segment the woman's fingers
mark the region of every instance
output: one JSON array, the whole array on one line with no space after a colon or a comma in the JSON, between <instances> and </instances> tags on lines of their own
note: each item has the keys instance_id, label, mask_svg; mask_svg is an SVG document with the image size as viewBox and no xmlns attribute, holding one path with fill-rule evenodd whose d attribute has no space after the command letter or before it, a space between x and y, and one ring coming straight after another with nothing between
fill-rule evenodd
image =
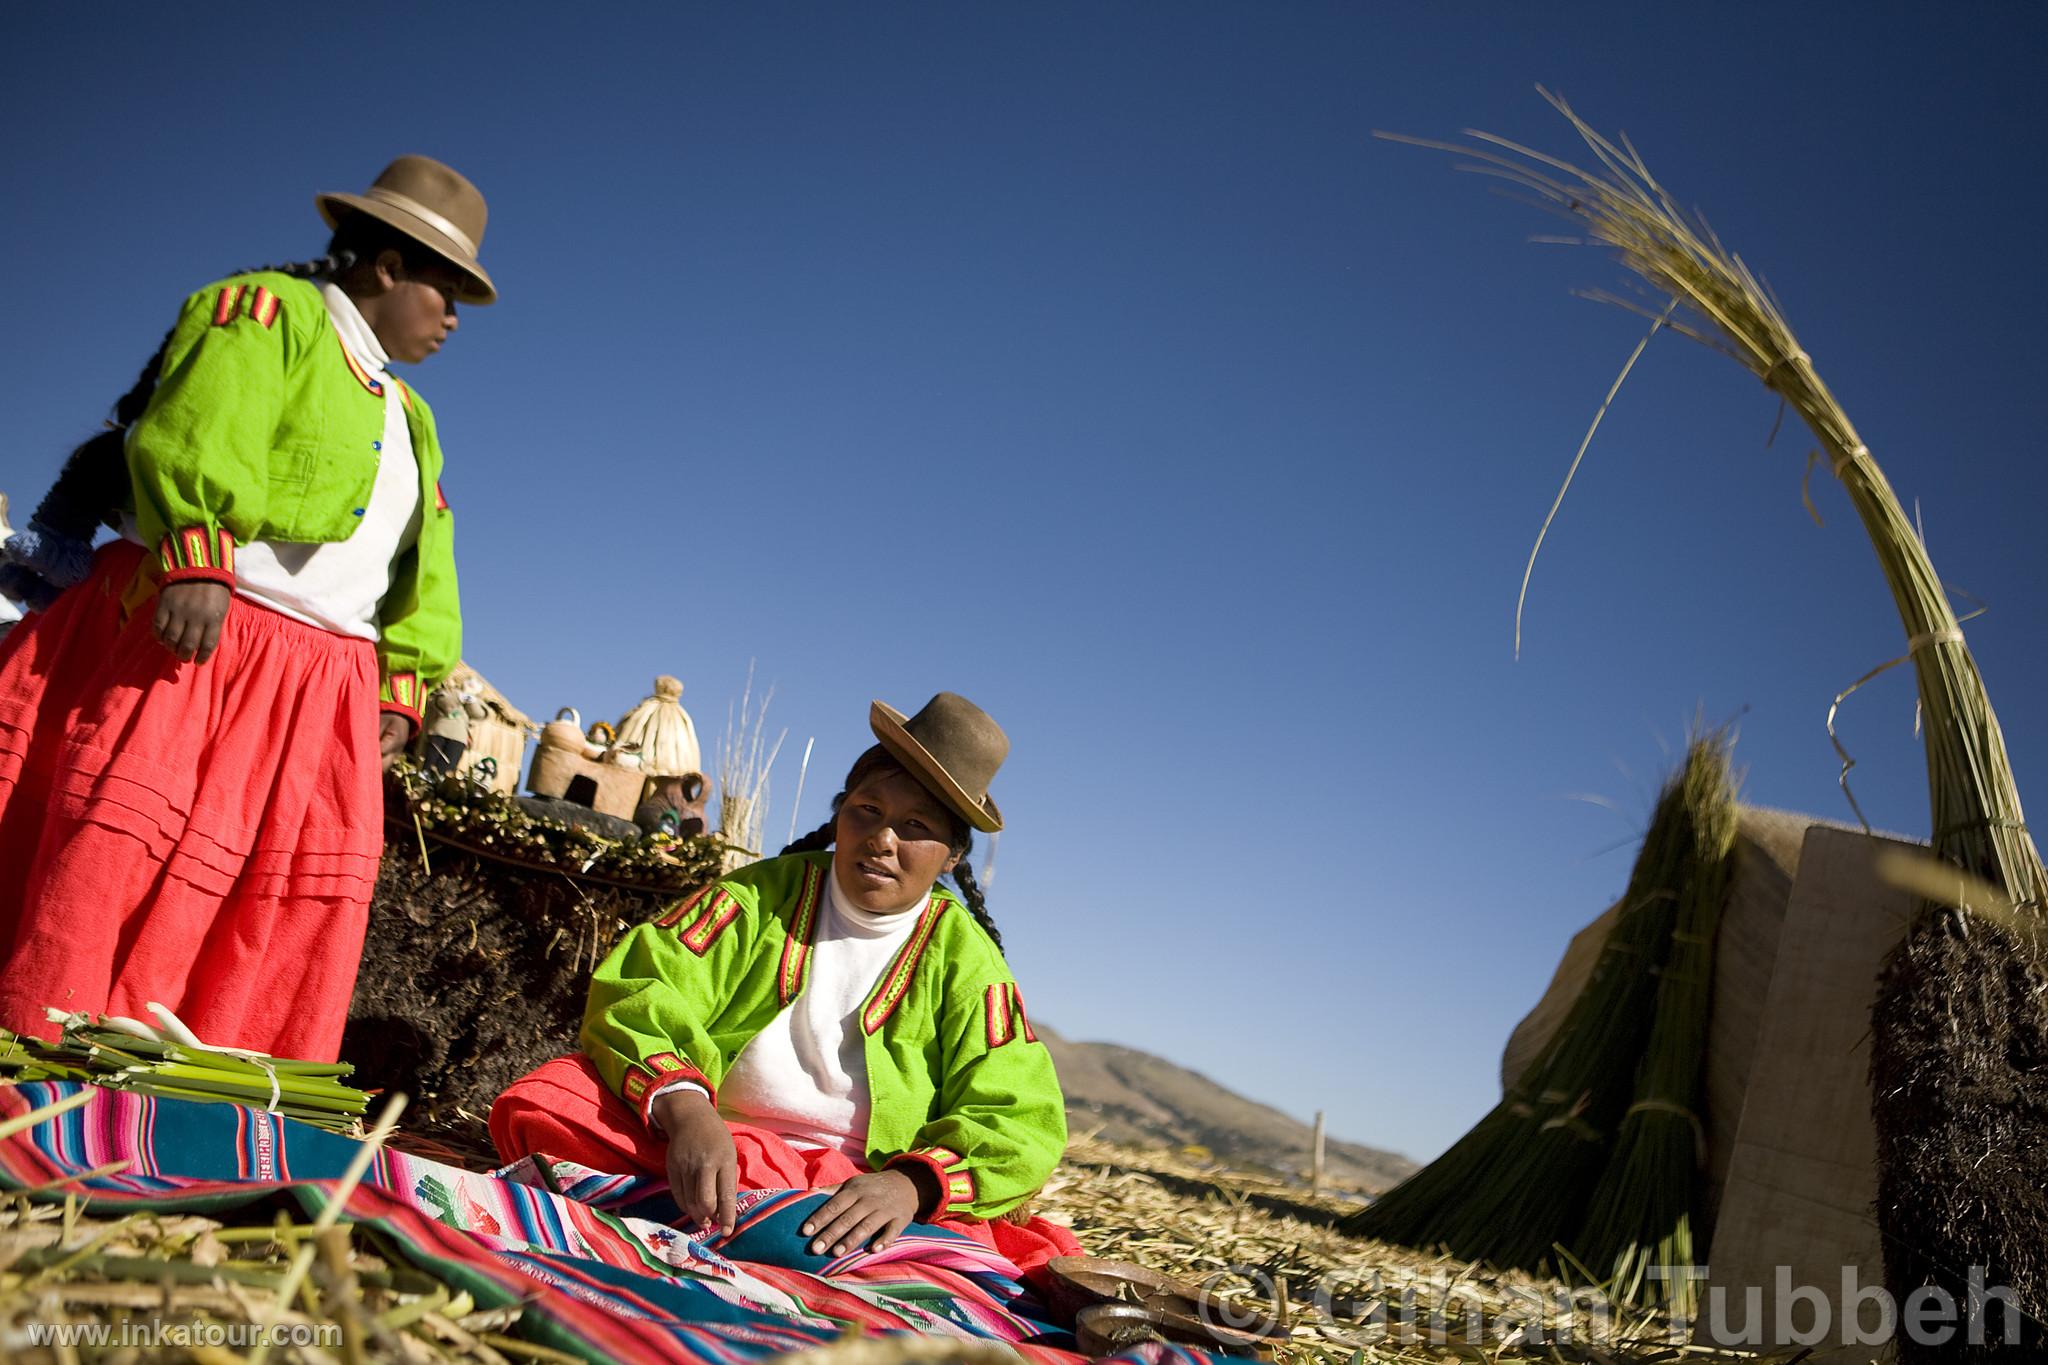
<instances>
[{"instance_id":1,"label":"woman's fingers","mask_svg":"<svg viewBox=\"0 0 2048 1365\"><path fill-rule=\"evenodd\" d=\"M709 1222L720 1213L720 1171L714 1163L704 1163L693 1172L692 1201L686 1212L701 1222Z\"/></svg>"},{"instance_id":2,"label":"woman's fingers","mask_svg":"<svg viewBox=\"0 0 2048 1365\"><path fill-rule=\"evenodd\" d=\"M178 644L175 651L178 658L184 661L194 660L203 636L203 626L188 614L181 612L178 623Z\"/></svg>"},{"instance_id":3,"label":"woman's fingers","mask_svg":"<svg viewBox=\"0 0 2048 1365\"><path fill-rule=\"evenodd\" d=\"M204 623L196 657L196 662L205 663L212 658L216 651L220 641L224 616L216 617L210 614Z\"/></svg>"},{"instance_id":4,"label":"woman's fingers","mask_svg":"<svg viewBox=\"0 0 2048 1365\"><path fill-rule=\"evenodd\" d=\"M733 1233L736 1223L736 1201L737 1169L736 1154L728 1150L719 1164L716 1174L716 1214L718 1225L722 1233L729 1236Z\"/></svg>"},{"instance_id":5,"label":"woman's fingers","mask_svg":"<svg viewBox=\"0 0 2048 1365\"><path fill-rule=\"evenodd\" d=\"M849 1232L838 1240L834 1247L834 1254L844 1255L867 1246L891 1222L891 1214L885 1209L863 1209L863 1215Z\"/></svg>"},{"instance_id":6,"label":"woman's fingers","mask_svg":"<svg viewBox=\"0 0 2048 1365\"><path fill-rule=\"evenodd\" d=\"M845 1232L850 1231L861 1215L862 1203L857 1194L844 1188L827 1201L805 1224L805 1228L814 1232L809 1249L815 1254L825 1254Z\"/></svg>"}]
</instances>

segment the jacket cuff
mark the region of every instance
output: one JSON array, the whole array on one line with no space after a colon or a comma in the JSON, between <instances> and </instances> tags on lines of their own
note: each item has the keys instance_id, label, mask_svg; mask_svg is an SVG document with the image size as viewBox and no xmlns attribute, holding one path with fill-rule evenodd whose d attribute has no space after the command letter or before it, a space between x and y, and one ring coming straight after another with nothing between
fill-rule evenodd
<instances>
[{"instance_id":1,"label":"jacket cuff","mask_svg":"<svg viewBox=\"0 0 2048 1365\"><path fill-rule=\"evenodd\" d=\"M423 697L416 672L384 673L380 688L380 711L399 714L409 719L417 731L424 723L421 708Z\"/></svg>"},{"instance_id":2,"label":"jacket cuff","mask_svg":"<svg viewBox=\"0 0 2048 1365\"><path fill-rule=\"evenodd\" d=\"M234 556L235 539L227 529L192 526L169 531L160 541L161 584L166 585L190 581L216 581L232 587L235 582Z\"/></svg>"},{"instance_id":3,"label":"jacket cuff","mask_svg":"<svg viewBox=\"0 0 2048 1365\"><path fill-rule=\"evenodd\" d=\"M885 1167L913 1164L925 1166L935 1176L941 1197L937 1207L920 1216L919 1222L964 1215L976 1198L977 1186L974 1176L964 1168L964 1158L949 1149L934 1146L912 1150L889 1159Z\"/></svg>"},{"instance_id":4,"label":"jacket cuff","mask_svg":"<svg viewBox=\"0 0 2048 1365\"><path fill-rule=\"evenodd\" d=\"M620 1087L620 1095L647 1126L654 1127L651 1111L653 1103L660 1092L676 1081L687 1081L702 1087L715 1107L716 1087L704 1073L673 1052L656 1053L642 1062L628 1065Z\"/></svg>"}]
</instances>

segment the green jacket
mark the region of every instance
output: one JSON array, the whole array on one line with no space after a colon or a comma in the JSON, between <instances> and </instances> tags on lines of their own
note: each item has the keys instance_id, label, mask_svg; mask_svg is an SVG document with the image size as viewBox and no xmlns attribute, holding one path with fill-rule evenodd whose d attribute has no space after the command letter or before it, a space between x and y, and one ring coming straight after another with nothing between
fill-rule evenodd
<instances>
[{"instance_id":1,"label":"green jacket","mask_svg":"<svg viewBox=\"0 0 2048 1365\"><path fill-rule=\"evenodd\" d=\"M162 583L206 579L234 584L234 546L251 542L333 543L351 536L374 487L384 426L383 388L345 352L315 283L262 271L220 281L187 298L167 346L152 398L126 436L132 510L142 543L158 547ZM439 491L442 456L430 407L402 381L397 381L420 476L421 528L415 544L398 560L380 613L378 646L384 705L418 720L421 701L453 668L460 655L461 627L452 545L452 515Z\"/></svg>"},{"instance_id":2,"label":"green jacket","mask_svg":"<svg viewBox=\"0 0 2048 1365\"><path fill-rule=\"evenodd\" d=\"M1050 1054L1031 1029L1015 982L990 937L951 893L936 887L918 922L859 1012L871 1100L867 1147L871 1167L915 1161L933 1170L944 1196L933 1217L991 1218L1015 1206L1043 1185L1067 1142L1064 1103ZM646 1119L654 1093L670 1080L690 1079L715 1093L743 1048L802 993L832 854L788 855L747 866L628 932L593 974L580 1042L605 1081Z\"/></svg>"}]
</instances>

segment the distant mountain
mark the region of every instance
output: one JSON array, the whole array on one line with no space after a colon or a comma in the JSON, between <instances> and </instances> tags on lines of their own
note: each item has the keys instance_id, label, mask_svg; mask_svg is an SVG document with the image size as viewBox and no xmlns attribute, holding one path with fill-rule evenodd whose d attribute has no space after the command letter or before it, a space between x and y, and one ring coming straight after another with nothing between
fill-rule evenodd
<instances>
[{"instance_id":1,"label":"distant mountain","mask_svg":"<svg viewBox=\"0 0 2048 1365\"><path fill-rule=\"evenodd\" d=\"M1052 1053L1066 1098L1070 1131L1079 1135L1096 1129L1104 1140L1137 1146L1204 1146L1219 1160L1235 1166L1306 1176L1311 1160L1312 1128L1271 1107L1236 1094L1203 1075L1146 1052L1110 1043L1068 1041L1040 1022L1033 1027ZM1417 1169L1416 1163L1398 1154L1325 1136L1325 1171L1333 1178L1381 1190L1392 1186Z\"/></svg>"}]
</instances>

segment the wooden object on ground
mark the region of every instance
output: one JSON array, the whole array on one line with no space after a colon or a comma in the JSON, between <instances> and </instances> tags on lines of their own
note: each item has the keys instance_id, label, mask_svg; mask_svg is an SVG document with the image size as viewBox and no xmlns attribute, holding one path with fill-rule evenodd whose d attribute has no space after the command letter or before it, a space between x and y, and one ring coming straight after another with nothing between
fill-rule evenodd
<instances>
[{"instance_id":1,"label":"wooden object on ground","mask_svg":"<svg viewBox=\"0 0 2048 1365\"><path fill-rule=\"evenodd\" d=\"M1885 1285L1876 1213L1876 1154L1869 1075L1871 1010L1880 967L1917 907L1915 895L1886 884L1875 872L1876 857L1887 847L1924 852L1924 845L1818 826L1806 835L1763 1005L1745 1099L1727 1163L1706 1302L1694 1328L1699 1341L1726 1346L1816 1346L1812 1361L1865 1361L1874 1354L1875 1343L1845 1342L1844 1274L1868 1291ZM1816 1289L1826 1307L1817 1309L1814 1295L1781 1303L1780 1267L1786 1268L1784 1285ZM1822 1341L1805 1339L1821 1310L1830 1315ZM1878 1314L1873 1303L1863 1308L1862 1332L1875 1332ZM1760 1290L1760 1311L1750 1323L1746 1293Z\"/></svg>"}]
</instances>

